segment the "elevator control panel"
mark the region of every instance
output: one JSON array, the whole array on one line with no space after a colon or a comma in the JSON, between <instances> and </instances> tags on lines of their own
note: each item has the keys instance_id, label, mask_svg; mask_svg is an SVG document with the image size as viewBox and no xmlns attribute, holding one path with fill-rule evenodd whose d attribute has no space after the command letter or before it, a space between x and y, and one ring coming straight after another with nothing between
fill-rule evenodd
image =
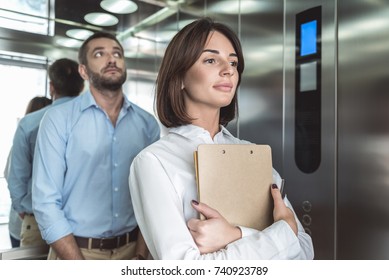
<instances>
[{"instance_id":1,"label":"elevator control panel","mask_svg":"<svg viewBox=\"0 0 389 280\"><path fill-rule=\"evenodd\" d=\"M321 29L322 25L321 6L317 6L296 14L296 28L295 32L296 36L295 75L295 161L298 168L305 173L312 173L316 171L320 165L321 159L321 70L322 60L321 47Z\"/></svg>"}]
</instances>

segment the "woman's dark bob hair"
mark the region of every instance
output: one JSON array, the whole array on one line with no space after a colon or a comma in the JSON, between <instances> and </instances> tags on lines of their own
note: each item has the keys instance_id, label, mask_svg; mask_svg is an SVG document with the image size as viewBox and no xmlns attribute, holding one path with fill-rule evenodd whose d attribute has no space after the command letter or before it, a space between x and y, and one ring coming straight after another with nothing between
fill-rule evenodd
<instances>
[{"instance_id":1,"label":"woman's dark bob hair","mask_svg":"<svg viewBox=\"0 0 389 280\"><path fill-rule=\"evenodd\" d=\"M168 46L163 59L161 65L156 82L156 110L161 123L167 127L176 127L182 125L190 124L192 120L185 111L184 97L182 89L182 84L186 73L201 55L209 34L214 31L220 32L229 39L237 55L238 61L238 65L237 69L239 74L238 87L241 81L241 75L244 69L244 60L241 45L238 37L229 27L221 23L217 23L209 18L201 18L186 26L176 34ZM226 125L238 115L237 96L235 92L234 98L228 106L221 108L219 124Z\"/></svg>"}]
</instances>

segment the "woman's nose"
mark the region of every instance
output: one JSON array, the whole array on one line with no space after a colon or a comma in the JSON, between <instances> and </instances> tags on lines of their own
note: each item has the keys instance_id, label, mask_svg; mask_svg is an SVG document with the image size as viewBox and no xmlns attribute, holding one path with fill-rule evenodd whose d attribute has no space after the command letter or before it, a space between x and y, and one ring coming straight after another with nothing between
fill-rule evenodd
<instances>
[{"instance_id":1,"label":"woman's nose","mask_svg":"<svg viewBox=\"0 0 389 280\"><path fill-rule=\"evenodd\" d=\"M230 63L229 61L228 61L224 63L222 69L222 73L223 77L225 75L230 75L230 76L234 74L234 68Z\"/></svg>"}]
</instances>

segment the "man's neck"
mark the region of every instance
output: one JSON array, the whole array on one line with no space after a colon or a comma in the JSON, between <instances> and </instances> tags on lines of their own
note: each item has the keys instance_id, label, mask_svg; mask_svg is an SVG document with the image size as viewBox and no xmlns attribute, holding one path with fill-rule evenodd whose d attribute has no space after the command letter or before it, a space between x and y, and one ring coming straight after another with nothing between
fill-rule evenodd
<instances>
[{"instance_id":1,"label":"man's neck","mask_svg":"<svg viewBox=\"0 0 389 280\"><path fill-rule=\"evenodd\" d=\"M91 92L97 104L98 105L106 112L110 119L113 125L115 126L124 100L122 89L120 89L116 91L102 91L91 88Z\"/></svg>"}]
</instances>

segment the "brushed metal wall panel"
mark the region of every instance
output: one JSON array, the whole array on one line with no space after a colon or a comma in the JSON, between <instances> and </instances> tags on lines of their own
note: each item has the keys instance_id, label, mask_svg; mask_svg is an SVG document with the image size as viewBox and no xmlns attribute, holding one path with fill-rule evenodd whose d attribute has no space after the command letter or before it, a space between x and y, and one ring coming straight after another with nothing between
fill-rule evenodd
<instances>
[{"instance_id":1,"label":"brushed metal wall panel","mask_svg":"<svg viewBox=\"0 0 389 280\"><path fill-rule=\"evenodd\" d=\"M273 165L280 174L282 174L282 142L283 116L282 112L283 108L283 0L268 0L266 1L260 1L266 8L255 13L241 14L241 39L245 57L246 65L239 94L239 106L240 110L239 125L239 137L259 144L268 144L272 147Z\"/></svg>"},{"instance_id":2,"label":"brushed metal wall panel","mask_svg":"<svg viewBox=\"0 0 389 280\"><path fill-rule=\"evenodd\" d=\"M389 85L388 81L389 73L389 1L379 1L348 0L338 1L339 5L338 13L339 17L338 104L338 259L389 259L389 148Z\"/></svg>"}]
</instances>

